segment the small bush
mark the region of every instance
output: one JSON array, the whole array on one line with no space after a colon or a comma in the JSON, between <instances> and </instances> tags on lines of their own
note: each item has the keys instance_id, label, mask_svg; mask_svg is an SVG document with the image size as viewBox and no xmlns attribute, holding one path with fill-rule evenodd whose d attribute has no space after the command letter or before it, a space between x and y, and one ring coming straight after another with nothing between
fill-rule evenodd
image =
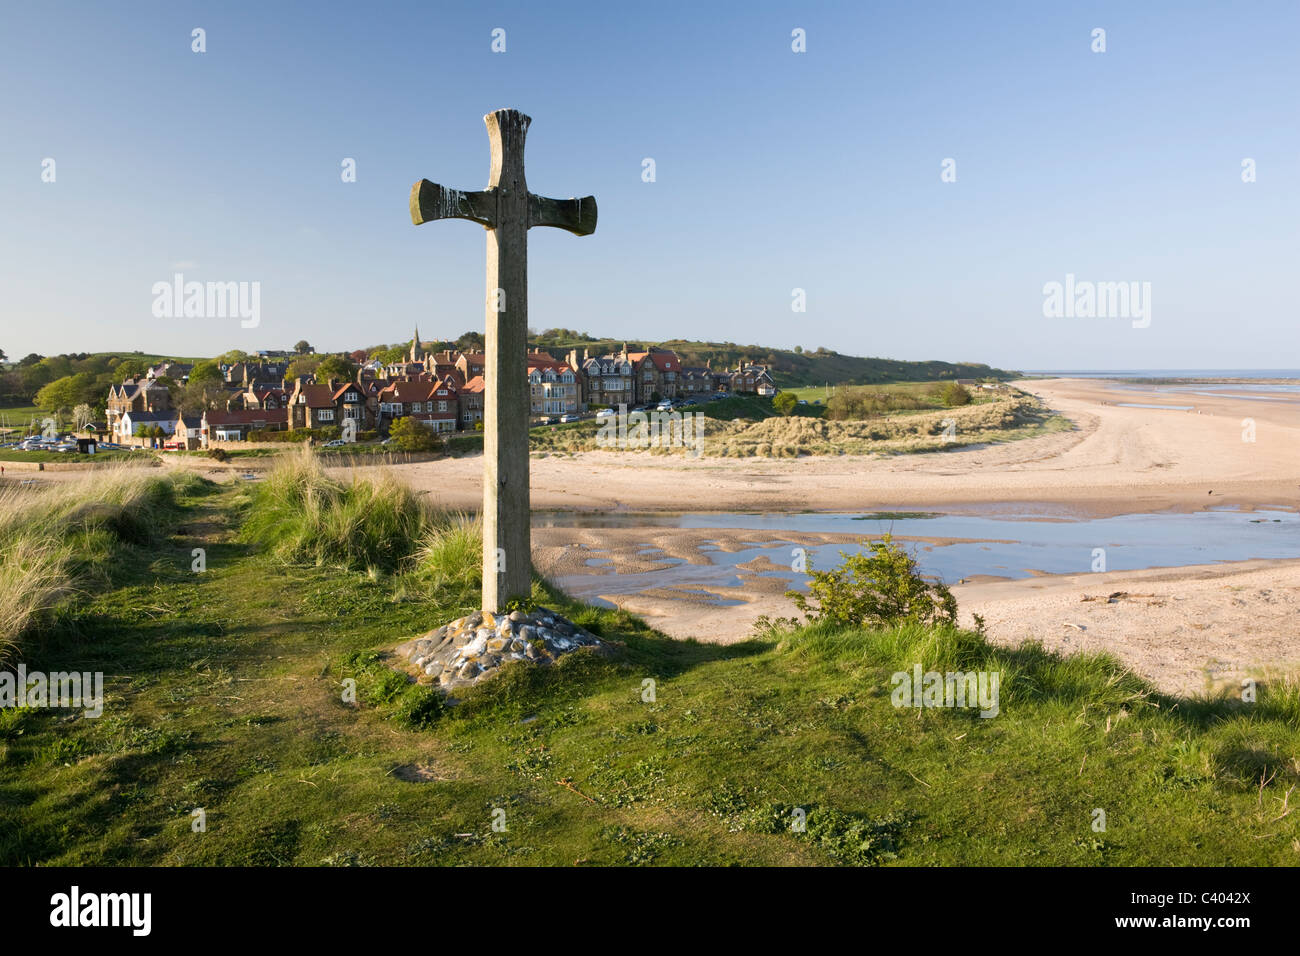
<instances>
[{"instance_id":1,"label":"small bush","mask_svg":"<svg viewBox=\"0 0 1300 956\"><path fill-rule=\"evenodd\" d=\"M956 382L948 382L943 385L939 394L940 400L948 407L964 406L970 404L972 400L972 395L965 387Z\"/></svg>"},{"instance_id":2,"label":"small bush","mask_svg":"<svg viewBox=\"0 0 1300 956\"><path fill-rule=\"evenodd\" d=\"M405 417L397 420L390 428L390 436L399 450L407 452L430 452L439 450L444 446L441 438L427 426L409 417Z\"/></svg>"},{"instance_id":3,"label":"small bush","mask_svg":"<svg viewBox=\"0 0 1300 956\"><path fill-rule=\"evenodd\" d=\"M798 400L794 394L790 392L781 392L774 397L772 401L772 405L775 411L784 416L788 416L793 412L797 405Z\"/></svg>"},{"instance_id":4,"label":"small bush","mask_svg":"<svg viewBox=\"0 0 1300 956\"><path fill-rule=\"evenodd\" d=\"M862 541L867 552L850 555L840 552L844 560L840 567L829 571L813 571L808 596L794 590L786 593L813 624L823 622L841 626L887 626L911 623L956 626L957 602L943 583L928 581L920 575L915 560L887 534L879 541Z\"/></svg>"}]
</instances>

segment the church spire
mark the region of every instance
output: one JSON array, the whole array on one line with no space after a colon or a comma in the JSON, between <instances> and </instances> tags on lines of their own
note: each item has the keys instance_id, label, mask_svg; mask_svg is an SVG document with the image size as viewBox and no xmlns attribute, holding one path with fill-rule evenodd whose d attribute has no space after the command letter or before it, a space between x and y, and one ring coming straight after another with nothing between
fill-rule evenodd
<instances>
[{"instance_id":1,"label":"church spire","mask_svg":"<svg viewBox=\"0 0 1300 956\"><path fill-rule=\"evenodd\" d=\"M419 334L417 325L414 330L413 341L410 356L410 362L416 362L421 360L421 350Z\"/></svg>"}]
</instances>

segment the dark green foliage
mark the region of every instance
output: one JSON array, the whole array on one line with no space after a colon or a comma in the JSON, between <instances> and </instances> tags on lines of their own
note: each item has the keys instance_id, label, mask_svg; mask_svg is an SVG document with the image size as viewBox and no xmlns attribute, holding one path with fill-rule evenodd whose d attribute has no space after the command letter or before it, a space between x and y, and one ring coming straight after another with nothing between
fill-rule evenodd
<instances>
[{"instance_id":1,"label":"dark green foliage","mask_svg":"<svg viewBox=\"0 0 1300 956\"><path fill-rule=\"evenodd\" d=\"M786 593L811 623L823 622L838 626L886 626L911 623L955 626L957 613L956 600L943 583L928 581L920 575L916 560L886 534L881 541L862 541L866 551L850 555L842 552L843 562L838 568L828 571L812 571L808 595L793 590Z\"/></svg>"},{"instance_id":2,"label":"dark green foliage","mask_svg":"<svg viewBox=\"0 0 1300 956\"><path fill-rule=\"evenodd\" d=\"M939 395L940 399L946 407L951 407L963 406L971 403L972 395L965 387L955 382L948 382L942 386Z\"/></svg>"}]
</instances>

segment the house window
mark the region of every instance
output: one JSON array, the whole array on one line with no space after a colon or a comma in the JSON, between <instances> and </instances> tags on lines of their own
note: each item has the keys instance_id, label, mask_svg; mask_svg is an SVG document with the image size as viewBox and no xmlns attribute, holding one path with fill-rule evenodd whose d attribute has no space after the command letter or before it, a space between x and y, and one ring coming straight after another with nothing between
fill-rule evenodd
<instances>
[{"instance_id":1,"label":"house window","mask_svg":"<svg viewBox=\"0 0 1300 956\"><path fill-rule=\"evenodd\" d=\"M418 413L422 412L422 403L418 402L412 404L412 413Z\"/></svg>"},{"instance_id":2,"label":"house window","mask_svg":"<svg viewBox=\"0 0 1300 956\"><path fill-rule=\"evenodd\" d=\"M334 409L322 409L318 411L318 421L334 421Z\"/></svg>"},{"instance_id":3,"label":"house window","mask_svg":"<svg viewBox=\"0 0 1300 956\"><path fill-rule=\"evenodd\" d=\"M447 401L437 401L437 412L443 412L447 411Z\"/></svg>"}]
</instances>

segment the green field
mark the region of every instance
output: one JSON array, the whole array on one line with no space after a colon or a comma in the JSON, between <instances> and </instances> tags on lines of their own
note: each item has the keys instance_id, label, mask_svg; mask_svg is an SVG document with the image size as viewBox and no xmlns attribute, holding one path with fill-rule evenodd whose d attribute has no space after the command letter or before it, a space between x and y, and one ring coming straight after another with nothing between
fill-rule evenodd
<instances>
[{"instance_id":1,"label":"green field","mask_svg":"<svg viewBox=\"0 0 1300 956\"><path fill-rule=\"evenodd\" d=\"M82 454L75 451L65 452L39 451L26 451L10 448L0 449L0 461L27 462L82 463L103 463L126 460L134 462L145 463L156 460L152 454L146 451L137 451L110 449L98 451L94 454Z\"/></svg>"},{"instance_id":2,"label":"green field","mask_svg":"<svg viewBox=\"0 0 1300 956\"><path fill-rule=\"evenodd\" d=\"M23 434L33 431L40 431L41 424L46 417L51 417L50 413L29 405L0 408L0 428L13 428L20 429Z\"/></svg>"},{"instance_id":3,"label":"green field","mask_svg":"<svg viewBox=\"0 0 1300 956\"><path fill-rule=\"evenodd\" d=\"M1300 779L1300 693L1295 684L1265 684L1258 704L1163 697L1105 657L1057 657L1032 646L998 650L966 632L812 628L725 646L670 640L626 614L576 606L539 582L534 596L608 639L618 652L610 660L580 650L551 670L518 663L450 708L385 665L388 648L475 608L477 593L445 562L436 572L342 570L335 561L284 563L240 531L267 491L186 479L152 540L121 540L113 559L83 581L83 593L19 639L29 669L105 671L107 704L102 718L38 709L0 710L0 864L430 865L463 864L1192 865L1294 865L1300 861L1300 814L1285 813L1285 795ZM985 720L970 711L895 709L890 676L916 663L935 669L997 670L1003 677L1000 714ZM193 548L205 548L207 571L191 571ZM357 703L343 700L347 679L357 681ZM206 832L193 830L195 809L206 814ZM1106 830L1093 829L1098 808L1106 812ZM307 525L284 526L286 544Z\"/></svg>"}]
</instances>

